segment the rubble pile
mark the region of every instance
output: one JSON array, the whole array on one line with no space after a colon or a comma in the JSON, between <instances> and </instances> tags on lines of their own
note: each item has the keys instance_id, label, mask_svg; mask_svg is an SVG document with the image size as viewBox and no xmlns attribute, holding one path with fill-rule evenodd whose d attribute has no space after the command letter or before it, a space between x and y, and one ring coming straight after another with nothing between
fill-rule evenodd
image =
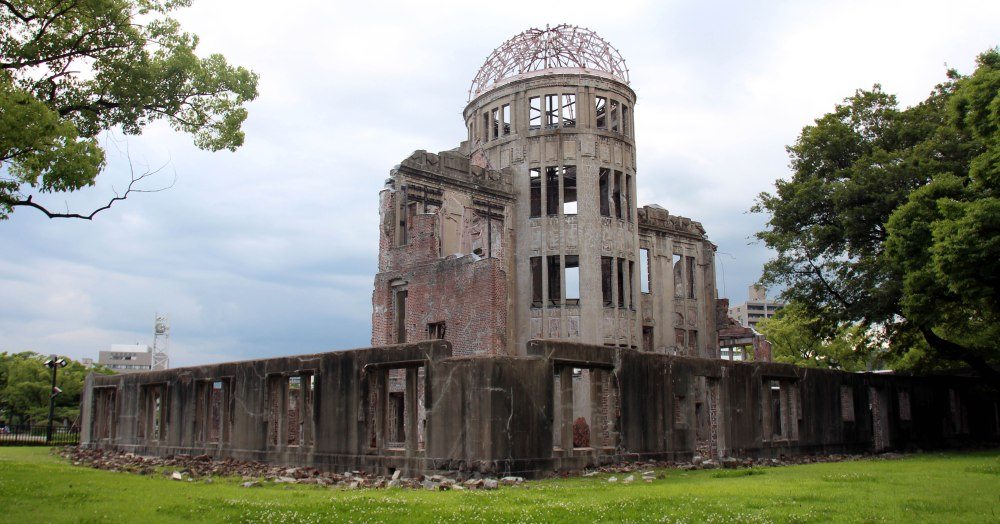
<instances>
[{"instance_id":1,"label":"rubble pile","mask_svg":"<svg viewBox=\"0 0 1000 524\"><path fill-rule=\"evenodd\" d=\"M243 461L229 458L216 460L207 455L174 455L162 458L141 456L132 453L85 449L77 447L64 447L57 452L72 464L110 471L135 473L145 475L162 474L175 480L192 482L196 481L213 482L214 477L242 477L242 486L249 488L260 486L266 483L311 484L348 489L371 488L400 488L442 490L495 489L501 485L516 485L524 482L523 477L485 478L471 478L463 481L440 475L433 475L405 478L398 469L391 476L375 475L360 471L351 471L340 473L328 472L310 467L281 467L254 461Z\"/></svg>"}]
</instances>

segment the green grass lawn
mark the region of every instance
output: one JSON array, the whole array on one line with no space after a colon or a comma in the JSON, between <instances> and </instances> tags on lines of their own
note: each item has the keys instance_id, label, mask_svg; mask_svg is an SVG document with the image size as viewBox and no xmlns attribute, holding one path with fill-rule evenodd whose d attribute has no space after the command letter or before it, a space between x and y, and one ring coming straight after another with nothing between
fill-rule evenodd
<instances>
[{"instance_id":1,"label":"green grass lawn","mask_svg":"<svg viewBox=\"0 0 1000 524\"><path fill-rule=\"evenodd\" d=\"M652 483L610 484L604 474L593 477L536 481L492 491L341 490L307 485L268 484L254 488L242 488L240 479L215 479L213 483L174 481L162 475L145 476L72 466L43 448L0 447L0 521L16 523L58 522L115 522L198 521L221 522L382 522L386 521L557 522L631 521L696 522L1000 522L1000 452L929 454L897 460L872 460L744 470L662 471L666 477Z\"/></svg>"}]
</instances>

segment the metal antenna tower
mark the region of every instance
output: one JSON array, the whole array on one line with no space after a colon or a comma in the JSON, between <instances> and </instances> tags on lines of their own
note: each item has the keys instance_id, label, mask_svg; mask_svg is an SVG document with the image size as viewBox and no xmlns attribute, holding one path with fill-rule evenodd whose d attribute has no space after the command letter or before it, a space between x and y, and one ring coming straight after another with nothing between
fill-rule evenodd
<instances>
[{"instance_id":1,"label":"metal antenna tower","mask_svg":"<svg viewBox=\"0 0 1000 524\"><path fill-rule=\"evenodd\" d=\"M169 346L169 321L166 315L160 315L158 312L155 317L154 332L154 337L152 353L152 370L164 370L169 368L169 358L167 353Z\"/></svg>"}]
</instances>

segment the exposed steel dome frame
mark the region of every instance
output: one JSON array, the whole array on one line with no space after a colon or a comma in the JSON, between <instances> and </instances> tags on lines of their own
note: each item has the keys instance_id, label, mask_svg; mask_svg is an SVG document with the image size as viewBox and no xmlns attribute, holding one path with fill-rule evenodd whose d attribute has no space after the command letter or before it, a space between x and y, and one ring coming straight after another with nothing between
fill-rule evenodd
<instances>
[{"instance_id":1,"label":"exposed steel dome frame","mask_svg":"<svg viewBox=\"0 0 1000 524\"><path fill-rule=\"evenodd\" d=\"M629 73L623 57L611 44L587 28L562 24L551 28L547 26L543 29L531 28L506 41L492 52L475 76L470 87L469 96L470 100L506 79L532 72L550 69L572 69L597 72L608 74L625 83L629 84Z\"/></svg>"}]
</instances>

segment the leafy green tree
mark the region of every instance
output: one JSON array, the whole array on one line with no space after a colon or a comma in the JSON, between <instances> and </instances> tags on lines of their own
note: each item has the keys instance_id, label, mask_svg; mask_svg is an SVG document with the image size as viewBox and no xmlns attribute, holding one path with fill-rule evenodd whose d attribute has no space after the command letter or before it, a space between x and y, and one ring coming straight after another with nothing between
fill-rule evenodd
<instances>
[{"instance_id":1,"label":"leafy green tree","mask_svg":"<svg viewBox=\"0 0 1000 524\"><path fill-rule=\"evenodd\" d=\"M9 423L42 424L47 422L51 389L51 370L43 364L49 357L32 352L23 352L14 354L0 353L0 420ZM66 358L68 365L57 372L57 386L62 392L55 397L55 421L74 420L78 417L85 377L92 371L108 374L113 372L102 367L88 370L82 363Z\"/></svg>"},{"instance_id":2,"label":"leafy green tree","mask_svg":"<svg viewBox=\"0 0 1000 524\"><path fill-rule=\"evenodd\" d=\"M96 138L102 131L117 128L128 134L140 134L145 125L163 118L176 130L192 134L196 145L206 150L237 149L245 140L241 127L247 115L244 105L257 97L257 76L249 70L229 65L221 54L200 58L195 53L199 38L181 30L179 23L168 16L173 10L190 4L190 0L0 0L0 219L6 218L15 206L35 207L51 217L93 218L94 214L142 189L135 185L146 175L134 176L127 190L90 215L51 212L33 200L33 193L76 190L92 185L105 164L105 155Z\"/></svg>"},{"instance_id":3,"label":"leafy green tree","mask_svg":"<svg viewBox=\"0 0 1000 524\"><path fill-rule=\"evenodd\" d=\"M863 371L880 367L879 353L870 343L863 325L843 324L835 328L832 335L824 336L818 332L826 331L819 318L810 314L809 309L800 304L793 302L788 304L774 316L758 323L757 328L772 345L772 360L802 366L828 368L849 371Z\"/></svg>"},{"instance_id":4,"label":"leafy green tree","mask_svg":"<svg viewBox=\"0 0 1000 524\"><path fill-rule=\"evenodd\" d=\"M770 214L767 228L756 236L778 254L764 266L763 283L785 286L784 298L800 304L817 321L813 328L820 340L832 340L844 324L863 326L872 348L889 347L897 363L927 359L906 356L912 350L942 361L961 361L1000 386L1000 374L989 365L1000 357L997 345L998 214L996 205L998 153L997 121L1000 108L999 51L992 50L980 55L975 73L966 78L951 70L947 81L936 87L924 102L901 110L894 96L882 92L878 84L870 91L860 90L804 130L790 148L792 179L776 181L775 193L761 193L752 209Z\"/></svg>"}]
</instances>

